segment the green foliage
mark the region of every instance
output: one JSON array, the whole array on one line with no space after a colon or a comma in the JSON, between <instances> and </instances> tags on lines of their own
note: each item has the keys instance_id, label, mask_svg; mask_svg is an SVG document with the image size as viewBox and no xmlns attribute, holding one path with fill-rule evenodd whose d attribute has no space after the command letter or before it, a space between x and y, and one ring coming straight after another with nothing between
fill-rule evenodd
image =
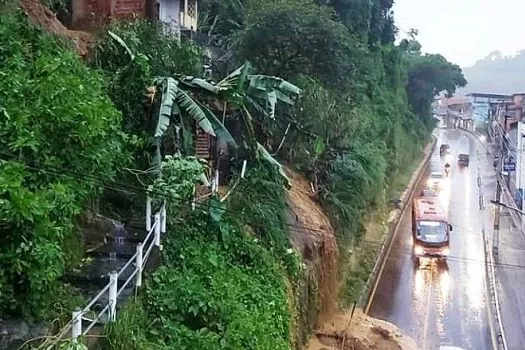
<instances>
[{"instance_id":1,"label":"green foliage","mask_svg":"<svg viewBox=\"0 0 525 350\"><path fill-rule=\"evenodd\" d=\"M147 339L147 330L151 328L151 321L148 320L148 316L140 300L131 300L120 310L116 322L108 325L104 331L107 336L101 339L104 348L119 350L159 350L166 348Z\"/></svg>"},{"instance_id":2,"label":"green foliage","mask_svg":"<svg viewBox=\"0 0 525 350\"><path fill-rule=\"evenodd\" d=\"M165 31L161 23L138 19L133 21L127 21L113 22L107 29L120 37L127 45L132 53L140 52L146 56L151 67L153 76L172 76L178 74L197 74L201 71L200 58L201 51L198 46L188 42L180 41L174 36ZM92 63L108 72L114 72L128 65L130 58L123 54L121 45L107 32L99 38L92 56Z\"/></svg>"},{"instance_id":3,"label":"green foliage","mask_svg":"<svg viewBox=\"0 0 525 350\"><path fill-rule=\"evenodd\" d=\"M186 217L173 225L177 230L168 233L164 248L164 264L147 281L146 293L141 300L141 309L133 317L144 327L124 334L133 334L134 342L125 341L126 349L146 349L145 342L151 342L166 349L289 349L290 319L286 296L286 287L283 274L271 255L255 239L242 233L242 228L228 221L222 221L218 230L215 223L208 221L205 213L198 210L190 217ZM115 344L117 335L128 327L117 323L109 333L109 339ZM117 345L115 349L125 348Z\"/></svg>"},{"instance_id":4,"label":"green foliage","mask_svg":"<svg viewBox=\"0 0 525 350\"><path fill-rule=\"evenodd\" d=\"M317 78L327 85L348 87L362 80L360 67L354 63L364 59L366 52L363 46L354 38L343 24L332 20L333 12L327 8L320 7L308 0L278 0L267 2L253 2L247 12L246 26L238 35L239 47L237 53L241 59L246 59L252 62L266 74L280 76L286 79L290 79L300 74L306 74Z\"/></svg>"},{"instance_id":5,"label":"green foliage","mask_svg":"<svg viewBox=\"0 0 525 350\"><path fill-rule=\"evenodd\" d=\"M103 184L112 180L118 168L126 164L129 159L124 147L126 138L120 130L121 116L104 94L104 81L101 75L88 69L71 50L51 36L28 24L21 11L0 13L0 172L0 263L3 267L0 273L0 313L22 313L38 316L54 312L53 303L62 297L57 280L64 272L66 259L72 253L68 251L73 235L73 219L81 213L84 202L99 191Z\"/></svg>"},{"instance_id":6,"label":"green foliage","mask_svg":"<svg viewBox=\"0 0 525 350\"><path fill-rule=\"evenodd\" d=\"M246 63L218 82L187 76L157 79L155 84L161 88L161 98L155 136L162 144L162 137L174 120L178 118L180 129L184 124L184 116L190 116L204 132L216 136L221 141L226 143L233 149L237 149L237 145L233 137L212 110L219 104L223 110L223 119L227 119L225 108L235 109L234 115L228 115L228 119L242 122L245 135L238 133L237 138L247 140L243 147L252 155L251 160L262 160L278 168L281 175L286 178L281 166L257 140L253 124L255 120L262 125L268 124L267 119L273 122L275 119L277 102L282 102L291 107L302 92L298 87L278 77L252 74L254 70L248 62ZM260 129L261 138L265 137L265 129L264 125Z\"/></svg>"},{"instance_id":7,"label":"green foliage","mask_svg":"<svg viewBox=\"0 0 525 350\"><path fill-rule=\"evenodd\" d=\"M154 195L157 200L166 200L169 204L168 209L175 214L178 212L181 206L187 206L193 195L195 185L206 169L206 165L200 163L198 159L194 157L190 157L172 156L168 155L160 165L162 175L153 181L153 184L148 188Z\"/></svg>"},{"instance_id":8,"label":"green foliage","mask_svg":"<svg viewBox=\"0 0 525 350\"><path fill-rule=\"evenodd\" d=\"M204 0L199 3L199 30L207 32L208 36L207 43L216 46L226 48L233 46L235 42L232 36L236 31L242 28L245 19L244 0Z\"/></svg>"},{"instance_id":9,"label":"green foliage","mask_svg":"<svg viewBox=\"0 0 525 350\"><path fill-rule=\"evenodd\" d=\"M463 87L467 84L460 67L447 61L442 55L436 54L429 54L421 55L419 43L415 39L416 32L412 35L410 40L406 39L401 42L400 48L405 50L405 55L408 74L407 92L408 96L408 101L414 113L419 116L426 125L432 125L431 104L435 96L444 91L448 97L452 95L458 87Z\"/></svg>"},{"instance_id":10,"label":"green foliage","mask_svg":"<svg viewBox=\"0 0 525 350\"><path fill-rule=\"evenodd\" d=\"M177 74L197 74L200 70L200 50L196 45L186 42L181 42L175 37L166 33L161 24L140 19L128 22L115 22L110 25L107 32L99 37L90 58L91 65L104 71L108 79L108 94L115 105L122 112L124 130L138 136L140 141L134 146L136 168L148 167L150 162L149 157L153 142L150 135L154 134L157 118L153 111L155 96L147 94L146 87L150 86L157 76L173 76ZM115 38L119 38L126 44L124 48L121 41Z\"/></svg>"},{"instance_id":11,"label":"green foliage","mask_svg":"<svg viewBox=\"0 0 525 350\"><path fill-rule=\"evenodd\" d=\"M251 169L246 173L244 181L241 181L237 190L228 202L230 209L236 216L241 217L244 223L249 223L257 237L261 239L270 246L283 248L288 246L284 212L285 208L285 190L282 182L275 172L261 167Z\"/></svg>"},{"instance_id":12,"label":"green foliage","mask_svg":"<svg viewBox=\"0 0 525 350\"><path fill-rule=\"evenodd\" d=\"M386 166L386 161L383 155L382 149L372 142L357 142L350 146L348 151L334 158L327 169L322 182L326 184L322 197L326 204L331 210L341 231L360 234L361 230L360 223L354 219L361 216L368 206L374 204L383 189Z\"/></svg>"}]
</instances>

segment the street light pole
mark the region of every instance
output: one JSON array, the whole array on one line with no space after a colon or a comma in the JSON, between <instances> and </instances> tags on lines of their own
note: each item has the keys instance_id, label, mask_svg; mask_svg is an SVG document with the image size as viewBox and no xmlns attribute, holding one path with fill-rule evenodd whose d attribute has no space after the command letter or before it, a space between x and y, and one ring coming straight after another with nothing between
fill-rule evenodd
<instances>
[{"instance_id":1,"label":"street light pole","mask_svg":"<svg viewBox=\"0 0 525 350\"><path fill-rule=\"evenodd\" d=\"M501 184L502 176L501 176L503 168L504 161L503 136L501 130L498 130L497 137L497 146L499 159L496 169L496 180L497 184L496 188L495 201L490 202L501 203L501 195L502 189ZM493 228L493 242L492 246L493 250L493 254L496 260L498 259L499 236L500 234L499 230L500 226L500 205L497 205L495 208Z\"/></svg>"}]
</instances>

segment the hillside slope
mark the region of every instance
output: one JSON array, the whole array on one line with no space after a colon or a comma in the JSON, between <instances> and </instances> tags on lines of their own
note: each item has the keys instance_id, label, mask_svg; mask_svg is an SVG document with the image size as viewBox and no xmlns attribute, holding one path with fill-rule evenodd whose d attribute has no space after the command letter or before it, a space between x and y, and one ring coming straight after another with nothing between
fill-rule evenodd
<instances>
[{"instance_id":1,"label":"hillside slope","mask_svg":"<svg viewBox=\"0 0 525 350\"><path fill-rule=\"evenodd\" d=\"M335 346L339 349L393 349L402 349L411 350L417 348L412 340L402 335L398 328L393 325L383 321L364 316L361 311L356 311L354 315L349 312L338 312L337 299L339 288L344 286L338 286L339 255L334 230L327 216L321 207L312 197L308 181L303 177L288 169L287 174L291 177L292 187L288 192L287 199L289 210L288 221L290 236L293 245L301 254L306 268L303 280L306 288L318 285L318 294L312 297L320 301L318 307L319 313L316 320L314 316L310 320L304 319L298 330L302 337L308 332L303 327L313 327L314 337L308 342L307 350L320 350L325 349L329 346ZM386 229L375 216L370 216L366 225L367 236L379 240ZM308 295L303 287L300 300L303 306L301 310L304 315L309 313Z\"/></svg>"}]
</instances>

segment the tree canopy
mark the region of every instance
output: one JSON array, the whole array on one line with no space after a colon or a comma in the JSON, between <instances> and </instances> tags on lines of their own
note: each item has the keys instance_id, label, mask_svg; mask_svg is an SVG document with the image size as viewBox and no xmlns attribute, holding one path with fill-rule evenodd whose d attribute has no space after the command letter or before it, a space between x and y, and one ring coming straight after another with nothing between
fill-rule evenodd
<instances>
[{"instance_id":1,"label":"tree canopy","mask_svg":"<svg viewBox=\"0 0 525 350\"><path fill-rule=\"evenodd\" d=\"M62 292L56 282L67 267L75 264L68 247L74 236L74 220L87 200L99 194L103 186L114 178L117 172L131 160L126 148L128 136L121 131L121 115L105 93L105 81L101 74L89 69L66 44L28 24L20 10L13 13L0 12L0 251L0 310L4 313L25 314L36 316L52 312L54 302L61 302Z\"/></svg>"},{"instance_id":2,"label":"tree canopy","mask_svg":"<svg viewBox=\"0 0 525 350\"><path fill-rule=\"evenodd\" d=\"M447 96L451 96L455 93L456 89L466 86L467 82L460 67L447 61L442 55L436 54L421 54L421 45L415 40L414 34L410 40L404 39L399 46L406 52L405 56L408 74L407 92L409 103L414 113L427 123L431 123L431 105L433 98L442 92L445 92Z\"/></svg>"}]
</instances>

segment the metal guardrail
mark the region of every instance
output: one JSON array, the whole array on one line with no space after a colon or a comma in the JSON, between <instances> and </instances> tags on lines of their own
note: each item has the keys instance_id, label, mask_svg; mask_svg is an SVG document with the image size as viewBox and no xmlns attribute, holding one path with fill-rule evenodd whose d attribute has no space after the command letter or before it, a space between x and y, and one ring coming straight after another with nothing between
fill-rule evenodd
<instances>
[{"instance_id":1,"label":"metal guardrail","mask_svg":"<svg viewBox=\"0 0 525 350\"><path fill-rule=\"evenodd\" d=\"M127 286L134 280L136 287L141 287L143 272L154 247L161 248L161 234L166 233L166 208L164 203L159 211L153 215L153 224L151 211L152 199L148 197L146 207L146 231L148 232L143 242L137 244L135 253L119 271L114 271L109 274L109 281L95 297L91 299L84 308L78 308L72 312L72 319L62 329L60 333L56 338L58 340L68 338L66 335L71 331L71 339L75 342L82 336L86 336L97 323L114 322L117 316L117 301ZM102 297L107 294L108 298L108 302L94 317L90 318L86 315L93 314L92 307L99 304ZM120 287L118 284L118 278L130 268L134 269L125 282Z\"/></svg>"}]
</instances>

